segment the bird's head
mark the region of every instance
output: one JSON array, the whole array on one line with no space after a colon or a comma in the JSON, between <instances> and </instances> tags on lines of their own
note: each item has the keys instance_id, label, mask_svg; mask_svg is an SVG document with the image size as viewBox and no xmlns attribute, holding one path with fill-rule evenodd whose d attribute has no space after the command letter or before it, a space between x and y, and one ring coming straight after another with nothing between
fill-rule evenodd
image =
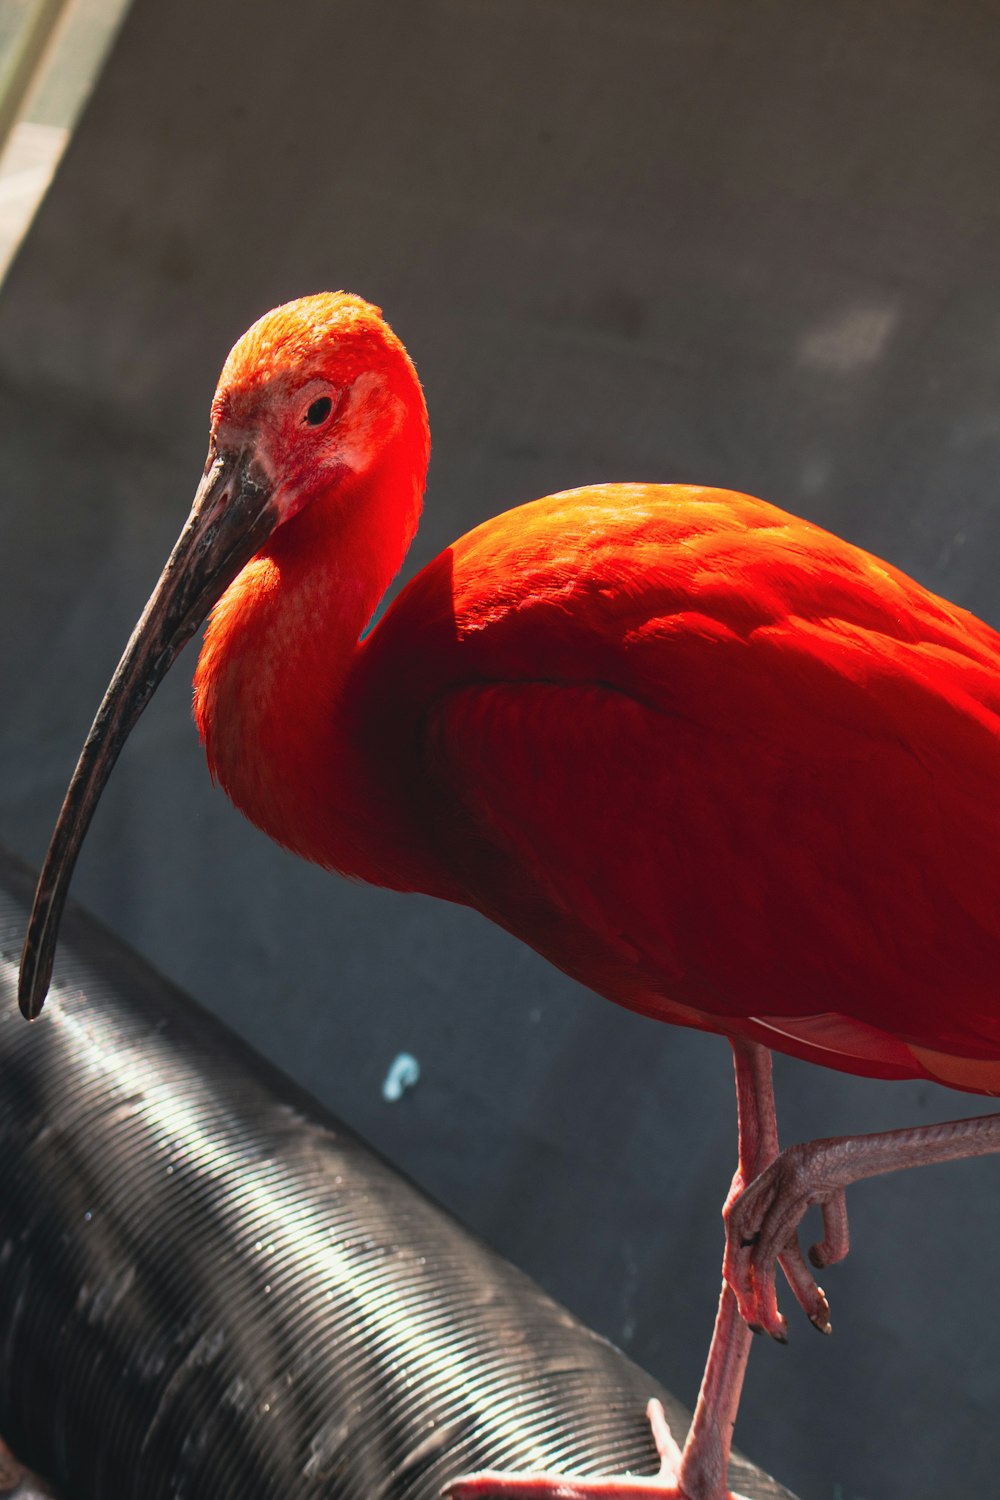
<instances>
[{"instance_id":1,"label":"bird's head","mask_svg":"<svg viewBox=\"0 0 1000 1500\"><path fill-rule=\"evenodd\" d=\"M417 377L404 348L381 317L380 310L359 297L343 293L326 293L299 299L263 315L235 345L224 366L213 401L209 464L214 455L243 455L243 461L270 489L270 506L277 526L292 518L317 494L328 495L348 478L363 474L378 461L409 416L425 429L426 421Z\"/></svg>"},{"instance_id":2,"label":"bird's head","mask_svg":"<svg viewBox=\"0 0 1000 1500\"><path fill-rule=\"evenodd\" d=\"M353 492L354 482L377 462L404 427L421 450L414 461L426 463L426 414L417 377L403 347L374 306L343 292L304 297L267 313L236 343L224 366L213 403L209 453L190 514L128 644L99 709L67 793L42 870L22 957L19 1004L29 1019L39 1014L48 988L62 908L75 861L94 810L123 743L170 666L232 581L278 530L287 525L316 498Z\"/></svg>"}]
</instances>

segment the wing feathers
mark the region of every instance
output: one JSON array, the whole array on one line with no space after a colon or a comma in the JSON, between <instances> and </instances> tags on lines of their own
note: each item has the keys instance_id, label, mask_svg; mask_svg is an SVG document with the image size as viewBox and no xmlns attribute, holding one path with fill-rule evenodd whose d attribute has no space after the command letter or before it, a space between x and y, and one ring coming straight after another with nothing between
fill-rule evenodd
<instances>
[{"instance_id":1,"label":"wing feathers","mask_svg":"<svg viewBox=\"0 0 1000 1500\"><path fill-rule=\"evenodd\" d=\"M372 636L371 662L391 671L431 784L440 867L457 871L470 900L584 982L624 1004L722 1028L755 1015L845 1051L840 1065L863 1071L872 1035L885 1039L879 1067L899 1073L898 1050L912 1045L971 1058L1000 1058L996 972L1000 948L1000 640L988 627L857 548L748 496L678 487L612 486L552 496L475 529L409 585Z\"/></svg>"},{"instance_id":2,"label":"wing feathers","mask_svg":"<svg viewBox=\"0 0 1000 1500\"><path fill-rule=\"evenodd\" d=\"M666 497L659 510L643 490L617 541L602 510L589 543L581 520L561 529L562 551L546 564L542 543L565 496L533 506L516 533L473 532L455 558L455 626L479 679L442 694L427 733L437 781L456 792L484 850L481 906L592 985L598 949L612 956L602 970L605 992L646 1009L650 988L715 1017L840 1015L921 1045L1000 1055L996 970L1000 947L1000 642L988 628L847 544L743 496ZM491 593L492 580L521 573L516 600Z\"/></svg>"}]
</instances>

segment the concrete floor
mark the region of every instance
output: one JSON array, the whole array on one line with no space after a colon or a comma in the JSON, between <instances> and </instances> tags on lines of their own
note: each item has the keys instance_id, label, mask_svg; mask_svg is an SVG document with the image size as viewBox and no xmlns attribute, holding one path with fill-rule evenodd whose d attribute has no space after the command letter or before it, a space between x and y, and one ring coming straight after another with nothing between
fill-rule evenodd
<instances>
[{"instance_id":1,"label":"concrete floor","mask_svg":"<svg viewBox=\"0 0 1000 1500\"><path fill-rule=\"evenodd\" d=\"M410 571L470 524L520 500L589 480L640 478L718 483L762 494L851 537L1000 626L1000 284L997 277L1000 12L995 5L719 0L431 0L407 7L380 0L249 6L239 0L139 0L0 300L0 628L7 646L0 659L0 840L37 861L93 708L190 500L203 458L209 396L229 344L265 306L307 290L344 285L378 300L412 352L426 387L436 444L425 519ZM734 1111L725 1045L618 1012L467 911L344 885L272 848L211 789L187 714L190 650L153 705L118 769L78 872L75 893L122 935L318 1095L478 1231L688 1400L694 1397L717 1293L721 1202L734 1162ZM790 1347L755 1346L737 1439L805 1500L968 1500L995 1491L1000 1370L992 1282L1000 1165L988 1160L870 1183L852 1193L853 1255L828 1277L836 1335L822 1342L799 1320ZM930 1086L871 1084L778 1059L777 1079L785 1140L948 1118L981 1104ZM400 1051L420 1060L420 1082L393 1104L382 1082Z\"/></svg>"}]
</instances>

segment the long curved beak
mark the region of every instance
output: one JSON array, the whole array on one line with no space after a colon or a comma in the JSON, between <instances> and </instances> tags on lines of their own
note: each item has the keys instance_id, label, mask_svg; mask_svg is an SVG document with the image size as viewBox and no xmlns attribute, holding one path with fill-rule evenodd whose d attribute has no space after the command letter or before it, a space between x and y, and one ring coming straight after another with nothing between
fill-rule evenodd
<instances>
[{"instance_id":1,"label":"long curved beak","mask_svg":"<svg viewBox=\"0 0 1000 1500\"><path fill-rule=\"evenodd\" d=\"M73 868L97 803L123 745L168 669L226 588L267 539L279 519L272 486L250 447L238 451L211 453L190 514L126 648L103 699L76 766L41 871L21 960L18 1003L28 1020L38 1017L49 987L61 917Z\"/></svg>"}]
</instances>

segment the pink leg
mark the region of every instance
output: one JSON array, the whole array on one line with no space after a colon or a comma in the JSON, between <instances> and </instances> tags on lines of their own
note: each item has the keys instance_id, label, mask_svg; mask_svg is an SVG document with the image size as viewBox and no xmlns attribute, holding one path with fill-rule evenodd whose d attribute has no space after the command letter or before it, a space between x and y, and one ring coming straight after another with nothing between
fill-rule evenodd
<instances>
[{"instance_id":1,"label":"pink leg","mask_svg":"<svg viewBox=\"0 0 1000 1500\"><path fill-rule=\"evenodd\" d=\"M452 1482L441 1493L450 1500L502 1500L511 1495L520 1500L661 1500L665 1496L680 1500L680 1494L673 1482L681 1454L671 1434L661 1403L654 1399L648 1403L647 1414L661 1464L656 1476L625 1476L610 1478L576 1478L551 1474L510 1474L483 1472Z\"/></svg>"},{"instance_id":2,"label":"pink leg","mask_svg":"<svg viewBox=\"0 0 1000 1500\"><path fill-rule=\"evenodd\" d=\"M740 1316L736 1299L724 1279L717 1317L694 1416L683 1451L678 1477L680 1493L694 1500L724 1494L731 1442L751 1341L751 1331ZM758 1044L731 1038L735 1066L738 1118L738 1165L726 1202L726 1209L739 1198L748 1183L754 1180L779 1155L770 1052Z\"/></svg>"},{"instance_id":3,"label":"pink leg","mask_svg":"<svg viewBox=\"0 0 1000 1500\"><path fill-rule=\"evenodd\" d=\"M809 1205L823 1205L825 1238L810 1249L810 1260L819 1268L846 1256L848 1245L845 1188L859 1180L911 1167L1000 1152L1000 1114L939 1124L862 1136L825 1139L793 1146L778 1155L726 1210L727 1243L724 1273L746 1321L783 1340L786 1326L776 1307L773 1266L778 1258L795 1294L822 1332L830 1332L828 1318L823 1317L825 1298L807 1270L796 1239L796 1230Z\"/></svg>"},{"instance_id":4,"label":"pink leg","mask_svg":"<svg viewBox=\"0 0 1000 1500\"><path fill-rule=\"evenodd\" d=\"M724 1280L712 1341L696 1408L683 1450L679 1449L671 1435L660 1402L650 1401L647 1411L661 1463L657 1475L586 1479L543 1473L517 1475L485 1472L455 1481L442 1492L451 1500L626 1500L739 1500L725 1486L731 1442L752 1335L739 1312L737 1298ZM769 1052L758 1044L733 1039L739 1126L739 1163L727 1201L727 1211L744 1190L744 1185L758 1179L777 1155L778 1147Z\"/></svg>"}]
</instances>

